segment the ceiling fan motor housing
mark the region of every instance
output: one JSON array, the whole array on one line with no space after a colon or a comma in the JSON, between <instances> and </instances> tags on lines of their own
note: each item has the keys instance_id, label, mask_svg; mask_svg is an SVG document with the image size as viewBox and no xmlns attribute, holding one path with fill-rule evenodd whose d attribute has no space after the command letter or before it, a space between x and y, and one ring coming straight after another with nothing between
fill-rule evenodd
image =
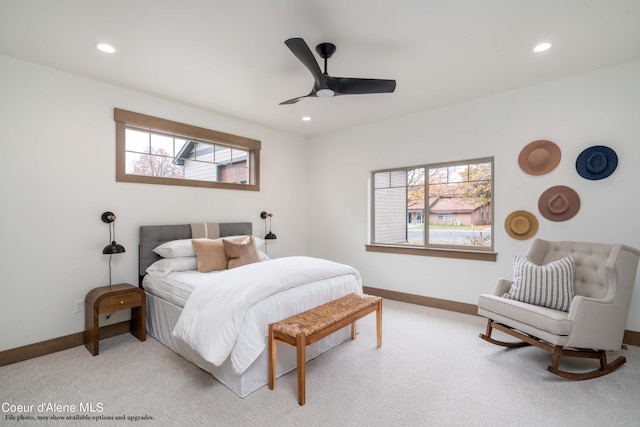
<instances>
[{"instance_id":1,"label":"ceiling fan motor housing","mask_svg":"<svg viewBox=\"0 0 640 427\"><path fill-rule=\"evenodd\" d=\"M326 43L321 43L316 46L316 51L321 57L325 59L330 58L334 54L336 50L336 46L335 45L331 43L325 42Z\"/></svg>"}]
</instances>

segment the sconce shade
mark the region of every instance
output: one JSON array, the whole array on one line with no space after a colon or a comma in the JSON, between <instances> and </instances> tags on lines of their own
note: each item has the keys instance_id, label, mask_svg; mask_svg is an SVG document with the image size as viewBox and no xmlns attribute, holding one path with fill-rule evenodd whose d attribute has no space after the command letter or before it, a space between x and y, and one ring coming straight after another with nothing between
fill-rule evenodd
<instances>
[{"instance_id":1,"label":"sconce shade","mask_svg":"<svg viewBox=\"0 0 640 427\"><path fill-rule=\"evenodd\" d=\"M112 241L112 243L104 247L102 254L115 254L124 253L125 249L122 245L118 244L114 241Z\"/></svg>"},{"instance_id":2,"label":"sconce shade","mask_svg":"<svg viewBox=\"0 0 640 427\"><path fill-rule=\"evenodd\" d=\"M265 235L264 239L267 240L273 240L277 239L277 236L273 233L270 231Z\"/></svg>"}]
</instances>

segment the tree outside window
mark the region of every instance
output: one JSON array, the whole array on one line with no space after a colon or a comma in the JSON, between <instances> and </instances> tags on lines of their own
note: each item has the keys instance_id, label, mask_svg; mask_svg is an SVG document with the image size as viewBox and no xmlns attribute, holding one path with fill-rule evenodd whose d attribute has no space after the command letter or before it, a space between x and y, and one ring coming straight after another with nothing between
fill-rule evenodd
<instances>
[{"instance_id":1,"label":"tree outside window","mask_svg":"<svg viewBox=\"0 0 640 427\"><path fill-rule=\"evenodd\" d=\"M419 246L483 250L493 250L492 218L493 158L487 158L468 161L376 171L372 173L373 190L372 205L373 231L372 244Z\"/></svg>"}]
</instances>

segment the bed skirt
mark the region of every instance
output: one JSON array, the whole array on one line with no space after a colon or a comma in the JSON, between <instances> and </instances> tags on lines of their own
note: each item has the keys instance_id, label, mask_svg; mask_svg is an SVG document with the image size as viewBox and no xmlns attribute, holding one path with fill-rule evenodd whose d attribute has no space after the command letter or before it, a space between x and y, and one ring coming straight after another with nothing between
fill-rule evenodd
<instances>
[{"instance_id":1,"label":"bed skirt","mask_svg":"<svg viewBox=\"0 0 640 427\"><path fill-rule=\"evenodd\" d=\"M219 367L206 361L196 352L187 345L172 336L172 332L179 318L182 308L172 303L146 292L147 310L147 333L172 350L202 369L210 373L219 381L240 397L245 397L268 383L268 336L264 336L265 344L265 349L255 361L240 376L234 373L229 358ZM350 325L307 347L306 354L307 362L350 338L351 332ZM295 369L297 365L295 348L283 345L278 347L278 354L276 370L276 376L279 377Z\"/></svg>"}]
</instances>

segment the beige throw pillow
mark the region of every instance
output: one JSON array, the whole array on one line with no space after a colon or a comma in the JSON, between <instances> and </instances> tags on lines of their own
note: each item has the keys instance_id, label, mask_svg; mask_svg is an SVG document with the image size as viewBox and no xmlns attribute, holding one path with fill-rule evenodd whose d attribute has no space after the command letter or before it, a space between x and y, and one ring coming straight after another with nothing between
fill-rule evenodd
<instances>
[{"instance_id":1,"label":"beige throw pillow","mask_svg":"<svg viewBox=\"0 0 640 427\"><path fill-rule=\"evenodd\" d=\"M199 272L207 273L208 272L227 269L228 263L225 252L225 248L221 239L193 239L192 243L196 257L198 273Z\"/></svg>"},{"instance_id":2,"label":"beige throw pillow","mask_svg":"<svg viewBox=\"0 0 640 427\"><path fill-rule=\"evenodd\" d=\"M259 262L261 261L258 251L256 247L254 236L248 236L242 239L230 240L223 239L224 250L228 261L228 267L229 269L252 263Z\"/></svg>"}]
</instances>

